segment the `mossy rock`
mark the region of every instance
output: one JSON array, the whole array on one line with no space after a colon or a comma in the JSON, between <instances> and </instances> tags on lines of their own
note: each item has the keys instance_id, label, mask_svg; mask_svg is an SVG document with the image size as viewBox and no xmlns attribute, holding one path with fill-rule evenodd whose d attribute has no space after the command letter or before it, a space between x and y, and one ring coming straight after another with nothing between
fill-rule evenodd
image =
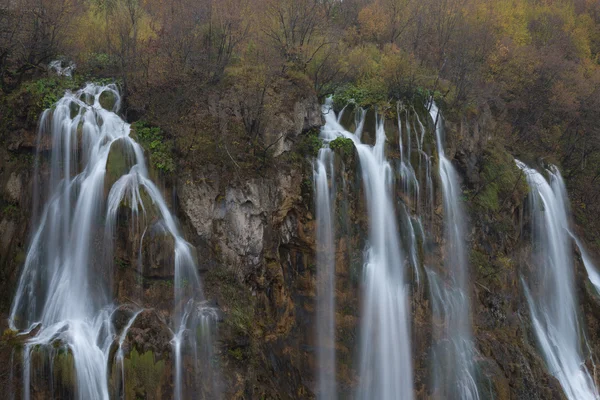
<instances>
[{"instance_id":1,"label":"mossy rock","mask_svg":"<svg viewBox=\"0 0 600 400\"><path fill-rule=\"evenodd\" d=\"M83 102L91 106L94 104L94 97L91 95L87 93L83 92L80 96L79 99Z\"/></svg>"},{"instance_id":2,"label":"mossy rock","mask_svg":"<svg viewBox=\"0 0 600 400\"><path fill-rule=\"evenodd\" d=\"M70 111L70 118L73 119L79 114L80 110L81 107L76 102L72 101L69 105Z\"/></svg>"},{"instance_id":3,"label":"mossy rock","mask_svg":"<svg viewBox=\"0 0 600 400\"><path fill-rule=\"evenodd\" d=\"M525 197L528 191L528 186L523 174L516 165L512 156L499 143L493 143L485 148L479 175L481 182L481 187L474 197L474 203L479 210L484 212L493 213L498 212L502 206L506 206L510 203L515 204L519 204Z\"/></svg>"},{"instance_id":4,"label":"mossy rock","mask_svg":"<svg viewBox=\"0 0 600 400\"><path fill-rule=\"evenodd\" d=\"M99 98L99 102L101 106L105 109L109 111L116 111L115 108L118 98L114 92L110 90L105 90L100 94Z\"/></svg>"},{"instance_id":5,"label":"mossy rock","mask_svg":"<svg viewBox=\"0 0 600 400\"><path fill-rule=\"evenodd\" d=\"M128 173L133 165L135 164L135 156L134 149L130 142L125 138L116 140L112 143L107 160L106 167L105 185L107 189L110 189L117 180L122 176Z\"/></svg>"},{"instance_id":6,"label":"mossy rock","mask_svg":"<svg viewBox=\"0 0 600 400\"><path fill-rule=\"evenodd\" d=\"M144 214L147 221L153 221L160 216L160 211L145 187L139 187L139 198L137 206L137 213ZM129 222L128 215L134 208L134 203L132 205L130 196L126 196L121 200L119 212L120 224L127 225Z\"/></svg>"},{"instance_id":7,"label":"mossy rock","mask_svg":"<svg viewBox=\"0 0 600 400\"><path fill-rule=\"evenodd\" d=\"M144 238L142 246L143 260L144 270L143 275L147 277L155 277L166 278L174 276L175 260L175 242L171 233L167 231L161 222L155 222L148 230Z\"/></svg>"},{"instance_id":8,"label":"mossy rock","mask_svg":"<svg viewBox=\"0 0 600 400\"><path fill-rule=\"evenodd\" d=\"M74 392L77 384L76 377L75 363L72 352L68 349L64 348L60 348L54 359L53 367L54 379L61 387L67 390L71 390Z\"/></svg>"},{"instance_id":9,"label":"mossy rock","mask_svg":"<svg viewBox=\"0 0 600 400\"><path fill-rule=\"evenodd\" d=\"M148 351L141 354L134 348L124 360L125 378L125 398L132 399L137 399L141 398L150 400L162 398L162 386L164 383L166 368L165 360L156 360L153 351Z\"/></svg>"},{"instance_id":10,"label":"mossy rock","mask_svg":"<svg viewBox=\"0 0 600 400\"><path fill-rule=\"evenodd\" d=\"M206 289L209 295L217 299L220 306L225 310L223 332L222 330L224 340L235 343L240 342L244 342L246 338L251 337L256 327L255 322L253 318L255 314L255 299L239 280L235 273L227 268L222 267L220 268L214 268L208 271L204 278Z\"/></svg>"}]
</instances>

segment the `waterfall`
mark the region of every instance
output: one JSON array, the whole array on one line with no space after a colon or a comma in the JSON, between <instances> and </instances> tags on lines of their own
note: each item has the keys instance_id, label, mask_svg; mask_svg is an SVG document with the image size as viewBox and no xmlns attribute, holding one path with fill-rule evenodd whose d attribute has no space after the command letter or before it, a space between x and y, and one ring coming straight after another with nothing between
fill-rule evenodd
<instances>
[{"instance_id":1,"label":"waterfall","mask_svg":"<svg viewBox=\"0 0 600 400\"><path fill-rule=\"evenodd\" d=\"M394 177L393 169L385 156L385 143L386 139L383 118L378 118L376 124L376 141L374 146L361 143L361 137L364 126L366 113L360 109L356 114L356 129L354 133L348 131L341 126L332 108L332 101L328 100L323 109L325 121L321 134L325 141L330 141L340 137L350 138L353 142L358 154L367 203L369 222L368 244L365 251L363 303L362 307L359 357L360 361L359 370L360 381L357 395L357 399L371 399L388 400L397 399L408 400L413 398L413 378L411 356L409 294L405 279L406 272L405 257L400 247L396 214L392 197Z\"/></svg>"},{"instance_id":2,"label":"waterfall","mask_svg":"<svg viewBox=\"0 0 600 400\"><path fill-rule=\"evenodd\" d=\"M537 171L517 160L517 165L524 172L530 188L530 211L532 218L533 255L534 271L524 284L535 333L550 373L558 379L567 397L571 400L591 400L600 398L592 377L586 367L581 352L582 344L580 340L581 330L577 313L577 303L574 282L573 250L569 232L568 200L564 183L558 169L552 165L548 171L549 182Z\"/></svg>"},{"instance_id":3,"label":"waterfall","mask_svg":"<svg viewBox=\"0 0 600 400\"><path fill-rule=\"evenodd\" d=\"M150 179L141 146L130 136L130 126L117 115L121 101L117 86L89 84L77 92L69 92L51 109L42 114L39 125L36 173L45 155L39 144L50 139L51 145L48 178L34 181L41 187L36 189L46 198L34 230L11 310L9 324L12 329L22 329L32 334L24 346L24 400L30 400L31 354L41 348L59 347L72 355L76 373L75 393L79 399L109 399L108 369L112 362L110 349L113 344L119 346L118 357L123 357L120 346L137 313L132 318L124 331L118 333L112 321L118 307L112 297L111 269L118 210L124 207L128 209L134 224L150 221L149 213L174 243L174 309L172 321L174 357L177 361L175 378L176 398L181 398L181 363L183 346L196 350L195 331L206 318L206 309L202 304L203 297L192 246L184 240L161 193ZM109 176L106 165L112 153L118 150L123 153L121 176ZM188 330L195 334L184 335Z\"/></svg>"},{"instance_id":4,"label":"waterfall","mask_svg":"<svg viewBox=\"0 0 600 400\"><path fill-rule=\"evenodd\" d=\"M444 208L444 233L445 245L443 251L443 259L446 270L441 275L427 269L432 300L435 342L433 348L433 392L436 397L442 399L457 399L474 400L479 398L473 361L475 353L471 329L470 312L470 303L467 256L465 245L465 217L460 197L461 193L457 172L445 155L443 141L443 121L441 113L435 103L430 103L430 114L435 126L439 166L439 173L442 189Z\"/></svg>"},{"instance_id":5,"label":"waterfall","mask_svg":"<svg viewBox=\"0 0 600 400\"><path fill-rule=\"evenodd\" d=\"M317 238L316 236L317 252L317 339L318 344L317 359L319 368L318 375L318 398L332 400L337 398L336 385L335 336L335 251L332 207L334 190L330 190L330 186L333 186L334 176L333 152L327 148L321 148L314 166L314 178L316 201Z\"/></svg>"}]
</instances>

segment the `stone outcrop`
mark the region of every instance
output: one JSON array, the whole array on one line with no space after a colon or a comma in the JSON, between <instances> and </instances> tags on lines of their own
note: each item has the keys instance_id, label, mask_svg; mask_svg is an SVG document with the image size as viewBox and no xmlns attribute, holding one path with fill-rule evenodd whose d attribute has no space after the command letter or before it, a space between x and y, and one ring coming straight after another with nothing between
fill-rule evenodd
<instances>
[{"instance_id":1,"label":"stone outcrop","mask_svg":"<svg viewBox=\"0 0 600 400\"><path fill-rule=\"evenodd\" d=\"M268 165L251 170L242 165L225 168L222 164L204 162L187 153L176 175L167 179L165 191L188 241L195 247L206 297L219 312L218 337L211 359L223 374L211 390L221 390L227 399L314 398L316 358L315 323L316 251L310 156L301 146L311 130L321 126L320 105L314 94L285 97L292 89L282 86L277 94L280 107L271 114L264 130L267 143L274 143ZM460 173L469 219L470 274L473 322L479 381L483 398L506 399L563 399L559 382L548 373L538 352L519 278L528 270L529 238L522 236L528 223L524 216L526 192L521 189L510 154L489 133L495 125L488 109L475 120L448 121L449 154ZM142 398L171 398L173 365L170 320L173 307L173 240L166 233L149 203L147 217L135 219L125 202L119 210L112 275L115 298L121 304L112 321L119 333L141 304L146 308L130 327L124 342L126 378L125 394ZM347 152L336 157L336 232L336 320L339 394L348 399L357 386L356 353L360 317L362 260L368 226L357 157ZM25 254L36 193L33 189L33 155L36 139L35 129L24 125L5 137L0 153L0 302L4 322ZM413 359L416 398L427 399L431 337L431 304L426 281L410 286L412 302ZM577 263L577 285L592 354L600 355L600 300L588 283L580 259ZM435 268L442 264L442 212L439 192L430 216L431 231L421 249L427 251L426 264ZM9 332L0 346L0 385L21 365ZM222 98L209 100L212 115L221 120L240 118L241 111L231 101ZM116 146L107 166L111 183L128 167L127 152ZM71 369L68 353L62 355L58 373L68 399ZM194 366L191 357L184 357L185 379L192 382ZM389 135L388 156L396 163L398 143ZM397 200L411 208L410 200L398 189ZM112 365L110 380L118 383L119 369ZM371 141L374 133L367 128L363 137ZM18 372L7 385L18 385ZM503 170L501 180L489 174ZM51 144L43 142L41 150L48 150ZM39 398L44 398L44 391L39 388Z\"/></svg>"}]
</instances>

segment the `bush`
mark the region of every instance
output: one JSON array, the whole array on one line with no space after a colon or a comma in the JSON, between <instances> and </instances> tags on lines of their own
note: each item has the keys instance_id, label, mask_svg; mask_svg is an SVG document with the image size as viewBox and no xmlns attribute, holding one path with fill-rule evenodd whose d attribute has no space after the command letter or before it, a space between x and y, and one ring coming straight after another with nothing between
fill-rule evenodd
<instances>
[{"instance_id":1,"label":"bush","mask_svg":"<svg viewBox=\"0 0 600 400\"><path fill-rule=\"evenodd\" d=\"M323 146L323 141L319 137L320 130L317 128L313 128L306 133L301 137L300 142L298 146L298 153L306 157L317 157L319 151Z\"/></svg>"},{"instance_id":2,"label":"bush","mask_svg":"<svg viewBox=\"0 0 600 400\"><path fill-rule=\"evenodd\" d=\"M329 143L329 146L331 150L339 154L344 158L351 156L354 152L354 142L349 138L339 137Z\"/></svg>"}]
</instances>

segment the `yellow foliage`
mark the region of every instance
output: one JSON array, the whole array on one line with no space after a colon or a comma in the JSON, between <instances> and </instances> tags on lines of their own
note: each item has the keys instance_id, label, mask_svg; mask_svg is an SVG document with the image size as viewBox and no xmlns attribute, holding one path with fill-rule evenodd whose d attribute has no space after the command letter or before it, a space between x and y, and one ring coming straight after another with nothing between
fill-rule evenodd
<instances>
[{"instance_id":1,"label":"yellow foliage","mask_svg":"<svg viewBox=\"0 0 600 400\"><path fill-rule=\"evenodd\" d=\"M488 16L487 18L493 23L500 39L505 38L509 38L517 45L525 45L529 43L531 39L527 24L528 24L527 13L527 6L528 2L525 0L508 0L506 1L489 2L485 1L479 6L484 9Z\"/></svg>"},{"instance_id":2,"label":"yellow foliage","mask_svg":"<svg viewBox=\"0 0 600 400\"><path fill-rule=\"evenodd\" d=\"M377 1L366 6L359 12L358 19L361 31L365 37L374 39L376 41L380 41L386 30L386 16L383 9Z\"/></svg>"}]
</instances>

